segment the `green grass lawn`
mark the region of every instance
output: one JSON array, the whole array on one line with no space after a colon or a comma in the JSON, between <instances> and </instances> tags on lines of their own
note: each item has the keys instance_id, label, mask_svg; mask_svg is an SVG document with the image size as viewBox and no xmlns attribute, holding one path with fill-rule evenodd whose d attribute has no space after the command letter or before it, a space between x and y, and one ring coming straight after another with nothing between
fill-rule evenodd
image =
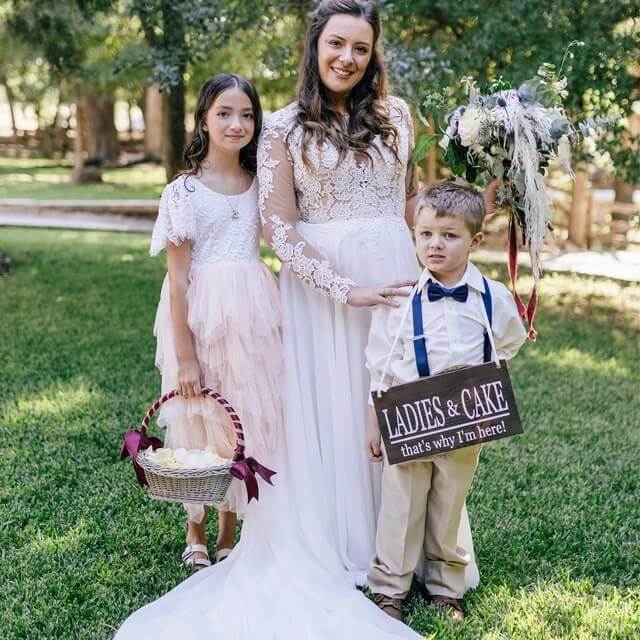
<instances>
[{"instance_id":1,"label":"green grass lawn","mask_svg":"<svg viewBox=\"0 0 640 640\"><path fill-rule=\"evenodd\" d=\"M57 199L150 199L159 197L166 180L164 168L153 165L140 165L119 169L104 169L103 174L103 182L98 184L75 185L70 182L72 169L71 164L42 159L30 159L0 158L0 198L29 198L41 200Z\"/></svg>"},{"instance_id":2,"label":"green grass lawn","mask_svg":"<svg viewBox=\"0 0 640 640\"><path fill-rule=\"evenodd\" d=\"M151 328L164 267L162 260L147 258L148 238L141 235L3 229L0 233L0 250L12 255L14 272L0 281L0 636L3 640L98 639L111 637L118 624L133 610L166 592L188 575L179 565L184 523L182 507L148 500L135 484L130 464L117 461L117 448L124 430L136 424L159 389ZM408 622L429 639L617 640L637 638L640 630L640 560L638 350L639 287L623 287L611 281L552 275L543 281L538 344L528 344L510 367L526 435L486 446L468 504L483 584L467 597L468 621L457 627L412 595ZM500 266L485 265L488 275L505 278Z\"/></svg>"}]
</instances>

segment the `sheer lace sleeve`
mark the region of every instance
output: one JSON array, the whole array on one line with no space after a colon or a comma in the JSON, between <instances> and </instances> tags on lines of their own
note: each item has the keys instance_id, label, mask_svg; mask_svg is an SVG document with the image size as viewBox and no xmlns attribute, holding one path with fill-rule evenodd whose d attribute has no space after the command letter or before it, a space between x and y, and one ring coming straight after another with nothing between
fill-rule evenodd
<instances>
[{"instance_id":1,"label":"sheer lace sleeve","mask_svg":"<svg viewBox=\"0 0 640 640\"><path fill-rule=\"evenodd\" d=\"M341 303L346 303L349 291L356 283L337 274L328 261L308 243L296 228L299 217L295 194L292 161L286 145L286 129L280 122L265 124L259 143L258 155L259 206L264 236L282 262L288 263L292 271L303 281L328 296Z\"/></svg>"},{"instance_id":2,"label":"sheer lace sleeve","mask_svg":"<svg viewBox=\"0 0 640 640\"><path fill-rule=\"evenodd\" d=\"M178 246L186 240L191 240L195 239L194 221L188 207L188 194L184 185L184 180L181 176L169 184L164 189L160 201L158 215L153 229L150 250L150 255L155 256L165 249L168 241Z\"/></svg>"},{"instance_id":3,"label":"sheer lace sleeve","mask_svg":"<svg viewBox=\"0 0 640 640\"><path fill-rule=\"evenodd\" d=\"M408 105L404 100L396 97L391 97L391 104L396 107L399 113L397 125L401 128L403 133L402 140L407 146L405 153L407 160L406 164L405 185L406 204L405 217L409 226L413 228L413 217L415 200L419 187L418 174L417 167L413 161L413 152L415 144L415 136L412 117Z\"/></svg>"}]
</instances>

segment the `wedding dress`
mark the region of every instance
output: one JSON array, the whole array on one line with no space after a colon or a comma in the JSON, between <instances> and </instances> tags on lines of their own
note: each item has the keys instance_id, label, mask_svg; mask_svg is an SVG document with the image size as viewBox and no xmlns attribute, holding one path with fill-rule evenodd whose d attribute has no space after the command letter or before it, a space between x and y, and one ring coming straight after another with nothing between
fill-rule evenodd
<instances>
[{"instance_id":1,"label":"wedding dress","mask_svg":"<svg viewBox=\"0 0 640 640\"><path fill-rule=\"evenodd\" d=\"M275 113L265 121L258 156L259 203L266 236L284 264L280 275L285 365L283 386L284 426L274 458L260 461L278 472L273 487L261 485L259 501L248 504L240 542L227 559L190 577L163 597L134 613L121 627L116 640L152 639L219 640L361 640L420 639L419 635L381 611L354 586L365 582L368 564L373 553L381 467L367 461L364 440L369 382L364 357L371 311L344 304L351 285L384 284L418 275L411 236L404 220L406 167L413 140L407 104L393 97L390 111L398 133L397 156L378 139L368 161L349 154L340 160L334 146L310 144L306 163L299 146L302 132L295 119L296 104ZM466 511L460 535L465 549L473 549ZM478 584L477 570L472 559L465 580L470 587Z\"/></svg>"}]
</instances>

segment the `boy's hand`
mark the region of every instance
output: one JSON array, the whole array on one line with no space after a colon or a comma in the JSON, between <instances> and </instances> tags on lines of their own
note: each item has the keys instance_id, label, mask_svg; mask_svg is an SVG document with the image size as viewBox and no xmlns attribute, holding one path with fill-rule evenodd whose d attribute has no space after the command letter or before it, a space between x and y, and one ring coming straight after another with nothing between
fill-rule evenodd
<instances>
[{"instance_id":1,"label":"boy's hand","mask_svg":"<svg viewBox=\"0 0 640 640\"><path fill-rule=\"evenodd\" d=\"M381 436L374 408L373 407L369 407L366 435L366 448L369 459L374 462L382 462L383 458L381 448Z\"/></svg>"}]
</instances>

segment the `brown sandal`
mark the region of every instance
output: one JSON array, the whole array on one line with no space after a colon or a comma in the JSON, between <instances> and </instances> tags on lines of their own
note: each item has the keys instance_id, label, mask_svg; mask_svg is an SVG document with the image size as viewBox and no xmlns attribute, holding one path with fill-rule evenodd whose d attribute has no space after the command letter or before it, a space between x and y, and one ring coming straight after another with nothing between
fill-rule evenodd
<instances>
[{"instance_id":1,"label":"brown sandal","mask_svg":"<svg viewBox=\"0 0 640 640\"><path fill-rule=\"evenodd\" d=\"M463 600L441 595L429 595L429 601L439 607L447 611L447 612L452 619L458 622L463 622L465 618L463 607Z\"/></svg>"},{"instance_id":2,"label":"brown sandal","mask_svg":"<svg viewBox=\"0 0 640 640\"><path fill-rule=\"evenodd\" d=\"M382 594L376 593L373 598L374 603L385 613L391 617L403 623L403 615L402 610L404 601L399 598L393 598Z\"/></svg>"}]
</instances>

